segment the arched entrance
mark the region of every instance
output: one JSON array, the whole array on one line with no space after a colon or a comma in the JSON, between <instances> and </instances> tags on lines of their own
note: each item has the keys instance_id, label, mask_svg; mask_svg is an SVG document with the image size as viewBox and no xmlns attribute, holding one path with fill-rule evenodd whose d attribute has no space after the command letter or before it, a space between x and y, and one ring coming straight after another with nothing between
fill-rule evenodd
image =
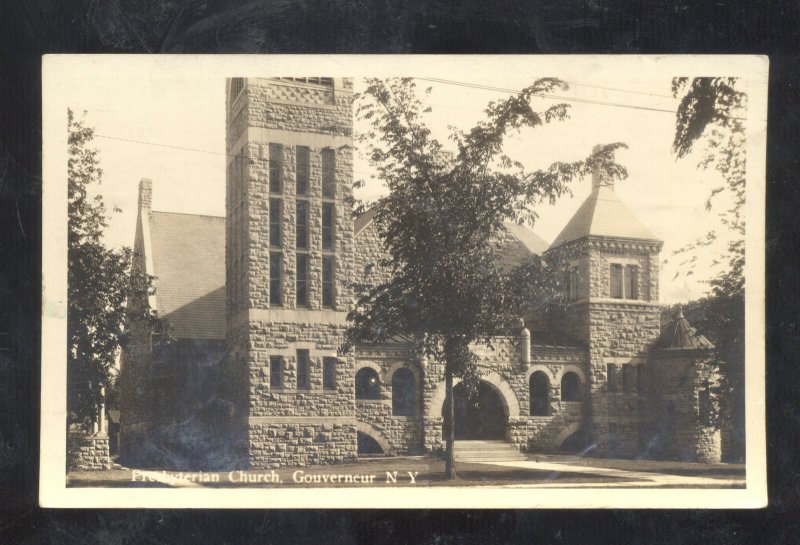
<instances>
[{"instance_id":1,"label":"arched entrance","mask_svg":"<svg viewBox=\"0 0 800 545\"><path fill-rule=\"evenodd\" d=\"M501 440L505 438L505 432L508 421L508 410L498 390L488 382L481 380L478 385L477 394L472 400L468 397L466 389L462 383L455 385L453 390L454 397L455 440ZM448 436L448 430L444 429L444 437ZM447 404L443 405L443 412Z\"/></svg>"}]
</instances>

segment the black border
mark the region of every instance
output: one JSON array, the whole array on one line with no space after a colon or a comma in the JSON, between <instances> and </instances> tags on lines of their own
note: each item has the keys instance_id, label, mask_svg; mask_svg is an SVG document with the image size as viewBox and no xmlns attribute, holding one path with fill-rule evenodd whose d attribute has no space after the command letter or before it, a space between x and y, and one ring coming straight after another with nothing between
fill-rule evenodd
<instances>
[{"instance_id":1,"label":"black border","mask_svg":"<svg viewBox=\"0 0 800 545\"><path fill-rule=\"evenodd\" d=\"M703 1L678 4L663 0L544 0L530 5L515 1L321 0L252 1L236 7L233 0L179 1L169 5L166 0L32 0L4 3L0 9L0 113L0 331L9 331L13 366L0 368L0 383L7 385L0 403L0 433L12 440L20 455L0 469L0 543L107 543L124 536L130 543L275 543L516 543L524 541L562 543L791 543L800 535L799 395L800 301L798 294L798 207L800 71L799 41L800 3L792 1L754 2ZM41 253L41 55L47 53L147 53L146 49L182 53L715 53L767 54L770 58L769 131L767 166L767 408L769 508L760 510L686 510L530 511L516 510L332 511L44 510L37 507ZM145 8L183 5L184 17L169 36L150 36L158 21L148 21Z\"/></svg>"}]
</instances>

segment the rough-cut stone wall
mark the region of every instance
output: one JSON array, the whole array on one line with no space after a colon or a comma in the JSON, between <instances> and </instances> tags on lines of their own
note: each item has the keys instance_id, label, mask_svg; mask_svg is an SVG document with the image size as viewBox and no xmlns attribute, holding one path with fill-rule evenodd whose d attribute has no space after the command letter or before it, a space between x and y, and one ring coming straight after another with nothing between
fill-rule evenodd
<instances>
[{"instance_id":1,"label":"rough-cut stone wall","mask_svg":"<svg viewBox=\"0 0 800 545\"><path fill-rule=\"evenodd\" d=\"M260 78L250 78L248 82L248 104L249 108L248 125L254 127L319 133L352 135L352 79L336 79L336 88ZM343 121L347 121L350 132L344 132Z\"/></svg>"},{"instance_id":2,"label":"rough-cut stone wall","mask_svg":"<svg viewBox=\"0 0 800 545\"><path fill-rule=\"evenodd\" d=\"M248 78L241 96L228 105L228 154L245 156L244 168L228 168L228 285L233 278L244 290L243 304L228 312L229 388L248 422L249 462L254 467L332 463L354 460L356 449L353 358L338 358L335 389L323 389L323 357L336 357L345 329L344 317L352 302L353 254L353 225L350 213L352 190L352 81L336 78L334 87L263 78ZM335 150L335 196L331 198L322 195L322 150ZM335 255L333 308L323 310L323 253ZM307 305L299 309L296 299L297 276L296 259L298 251L308 254ZM301 251L296 248L296 214L298 198L308 201L308 248ZM270 252L281 252L281 305L270 305ZM335 204L334 249L322 250L322 202ZM296 195L297 146L309 147L308 194ZM281 144L281 193L270 194L270 144ZM281 237L279 246L270 247L270 199L281 200ZM297 383L297 349L309 350L309 388L300 389ZM279 387L270 383L270 356L282 356L282 383ZM245 203L244 209L234 214L233 185L240 184ZM243 245L232 252L234 238Z\"/></svg>"},{"instance_id":3,"label":"rough-cut stone wall","mask_svg":"<svg viewBox=\"0 0 800 545\"><path fill-rule=\"evenodd\" d=\"M656 354L651 367L653 389L653 408L660 456L669 459L690 460L704 462L719 462L721 458L721 432L700 415L699 395L702 389L719 382L719 374L715 368L705 363L706 354L696 350L663 350Z\"/></svg>"},{"instance_id":4,"label":"rough-cut stone wall","mask_svg":"<svg viewBox=\"0 0 800 545\"><path fill-rule=\"evenodd\" d=\"M106 470L111 469L111 463L108 436L104 434L92 435L77 433L69 433L67 447L67 460L68 470L75 471L85 471Z\"/></svg>"},{"instance_id":5,"label":"rough-cut stone wall","mask_svg":"<svg viewBox=\"0 0 800 545\"><path fill-rule=\"evenodd\" d=\"M307 422L250 424L248 433L250 466L256 468L276 468L286 466L303 467L313 465L324 465L336 463L351 463L357 461L356 425L352 423L328 422L323 420Z\"/></svg>"},{"instance_id":6,"label":"rough-cut stone wall","mask_svg":"<svg viewBox=\"0 0 800 545\"><path fill-rule=\"evenodd\" d=\"M373 400L356 400L357 417L359 421L367 423L378 431L390 444L395 452L401 454L420 454L423 450L423 428L420 416L397 416L392 413L391 386L390 384L384 388L384 396L389 399Z\"/></svg>"},{"instance_id":7,"label":"rough-cut stone wall","mask_svg":"<svg viewBox=\"0 0 800 545\"><path fill-rule=\"evenodd\" d=\"M250 416L354 416L354 359L350 357L337 359L335 389L323 389L323 357L335 357L344 332L344 326L335 324L259 322L251 322L249 326L249 353L248 362L250 393ZM297 349L309 349L310 388L306 389L297 389ZM270 386L270 356L283 356L283 386L277 389Z\"/></svg>"}]
</instances>

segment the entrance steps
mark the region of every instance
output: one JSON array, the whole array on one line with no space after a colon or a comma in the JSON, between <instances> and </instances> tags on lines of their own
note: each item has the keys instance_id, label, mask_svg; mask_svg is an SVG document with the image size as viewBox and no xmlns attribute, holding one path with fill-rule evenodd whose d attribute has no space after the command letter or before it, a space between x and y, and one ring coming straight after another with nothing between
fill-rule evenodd
<instances>
[{"instance_id":1,"label":"entrance steps","mask_svg":"<svg viewBox=\"0 0 800 545\"><path fill-rule=\"evenodd\" d=\"M521 461L527 459L519 450L509 443L499 440L455 440L455 460L466 462L484 462L507 461Z\"/></svg>"}]
</instances>

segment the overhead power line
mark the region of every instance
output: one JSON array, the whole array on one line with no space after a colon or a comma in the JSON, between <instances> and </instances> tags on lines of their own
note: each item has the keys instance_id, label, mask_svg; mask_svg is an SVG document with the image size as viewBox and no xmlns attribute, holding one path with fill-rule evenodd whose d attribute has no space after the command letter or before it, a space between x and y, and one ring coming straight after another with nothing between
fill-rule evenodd
<instances>
[{"instance_id":1,"label":"overhead power line","mask_svg":"<svg viewBox=\"0 0 800 545\"><path fill-rule=\"evenodd\" d=\"M640 106L629 104L591 99L572 97L547 93L541 93L536 95L545 98L563 100L567 102L573 102L641 110L675 114L676 110L644 106ZM415 78L417 79L430 82L488 91L516 94L520 92L520 89L515 89L478 84L435 78Z\"/></svg>"}]
</instances>

